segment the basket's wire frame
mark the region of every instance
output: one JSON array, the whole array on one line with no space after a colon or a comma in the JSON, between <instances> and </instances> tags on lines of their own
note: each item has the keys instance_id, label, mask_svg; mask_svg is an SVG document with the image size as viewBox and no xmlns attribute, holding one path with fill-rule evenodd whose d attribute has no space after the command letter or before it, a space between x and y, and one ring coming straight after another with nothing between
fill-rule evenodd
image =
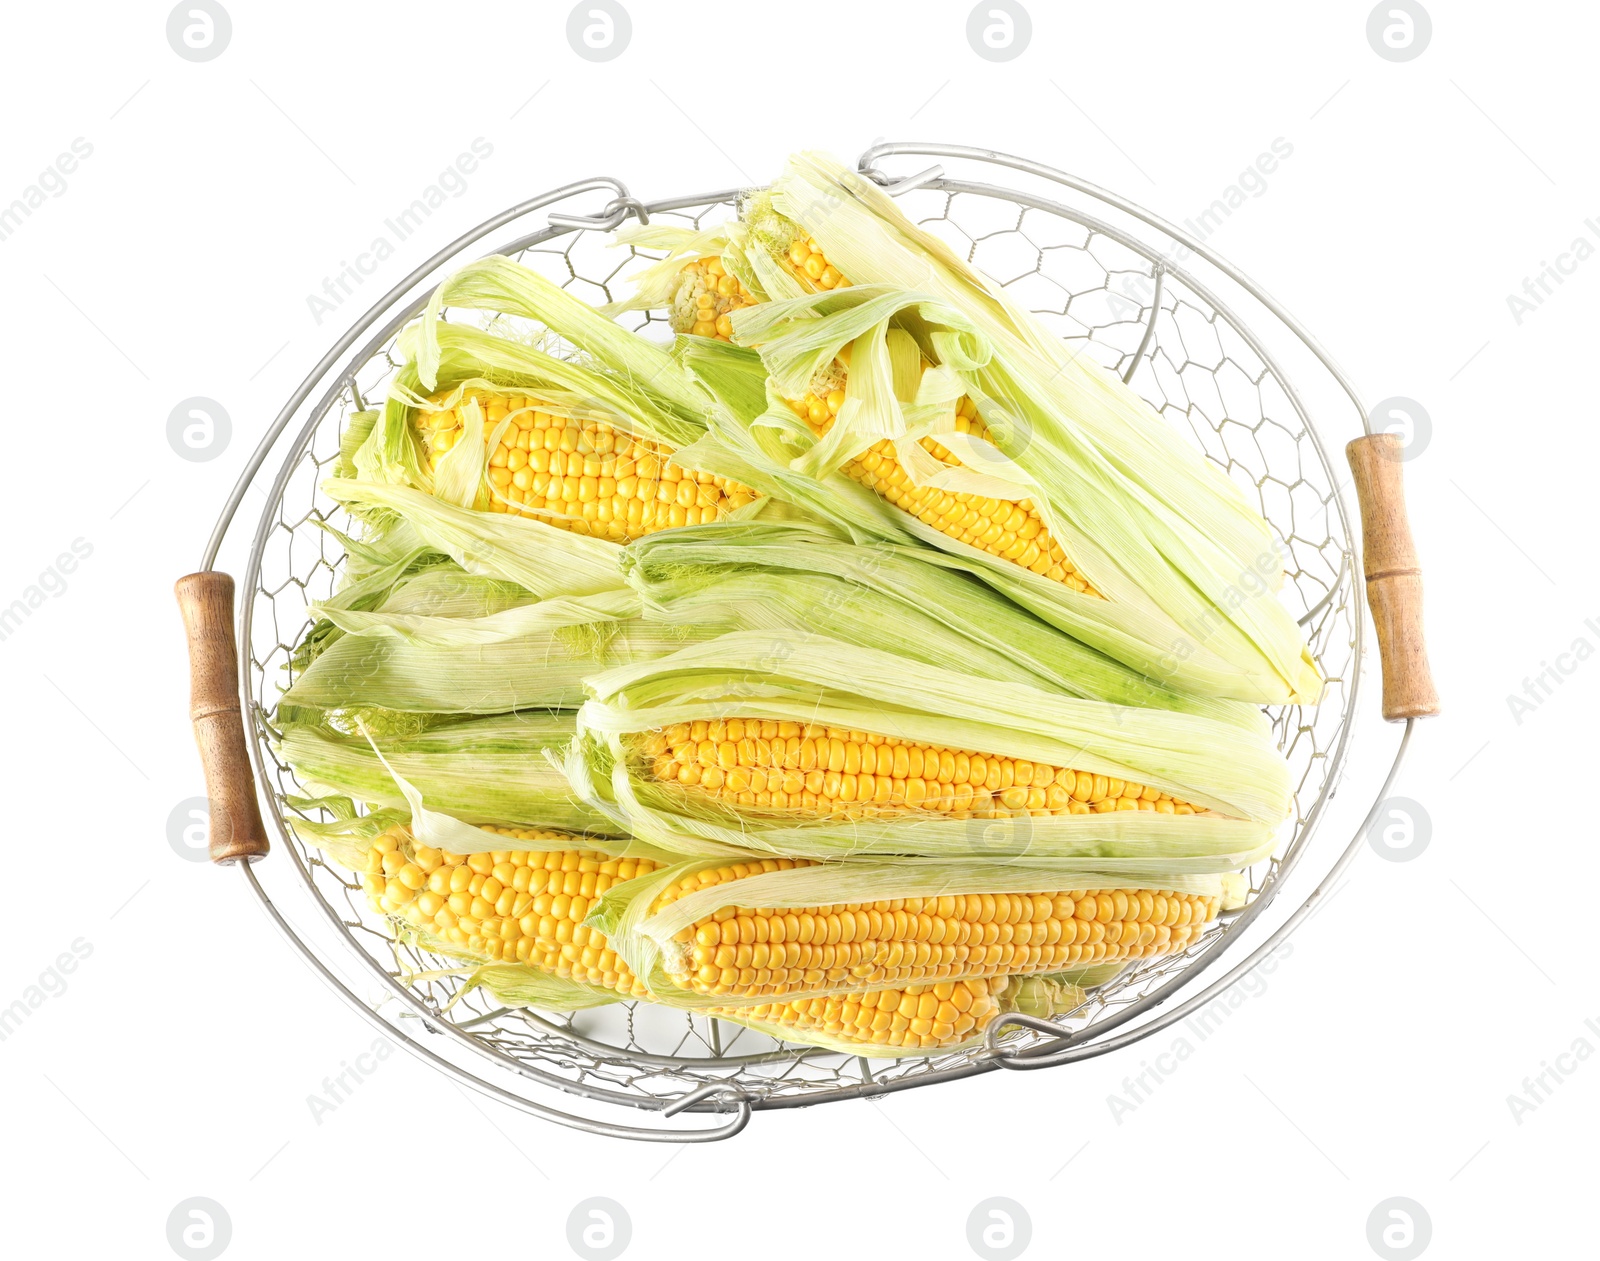
<instances>
[{"instance_id":1,"label":"basket's wire frame","mask_svg":"<svg viewBox=\"0 0 1600 1261\"><path fill-rule=\"evenodd\" d=\"M1147 1036L1212 1000L1264 957L1311 912L1349 863L1396 774L1411 734L1408 723L1393 766L1360 832L1312 894L1273 935L1229 972L1183 1003L1133 1028L1108 1035L1159 1005L1208 966L1265 908L1303 854L1339 779L1358 695L1363 614L1360 582L1354 580L1350 543L1341 552L1337 574L1302 620L1314 623L1334 608L1349 618L1351 634L1345 704L1333 749L1326 754L1320 793L1298 820L1297 834L1256 885L1250 904L1190 951L1125 973L1161 983L1128 1001L1102 996L1100 1017L1081 1030L1017 1014L991 1029L987 1046L972 1054L936 1057L925 1071L906 1071L902 1060L877 1069L858 1059L859 1081L813 1088L785 1078L782 1070L838 1055L779 1044L753 1054L727 1055L716 1020L696 1039L709 1055L653 1054L636 1045L630 1011L627 1049L536 1014L489 1008L462 1020L442 1013L438 995L403 980L404 961L392 972L353 936L358 930L376 938L352 900L347 920L317 885L318 859L302 853L276 796L269 795L270 812L284 847L326 921L424 1028L524 1079L596 1101L662 1112L734 1112L727 1124L683 1131L621 1125L559 1110L488 1081L410 1037L346 986L278 909L249 863L241 864L247 881L271 918L324 980L393 1039L462 1083L521 1110L591 1132L656 1141L710 1141L742 1130L754 1108L779 1108L902 1089L1003 1067L1026 1069L1102 1054ZM598 178L571 184L522 203L464 234L401 281L336 343L286 404L248 462L208 542L202 566L210 569L242 499L293 418L328 372L387 311L391 317L334 379L310 413L270 489L242 585L240 687L257 729L250 751L257 776L268 783L265 717L251 687L262 666L251 650L251 623L264 547L286 487L331 407L344 395L363 406L355 379L426 302L427 291L396 308L418 285L483 237L537 210L600 188L616 194L598 215L547 213L545 226L497 249L515 255L576 230L608 231L627 219L699 207L703 215L734 200L738 189L645 204L614 179ZM1272 313L1326 368L1366 421L1360 398L1343 372L1282 307L1200 242L1129 202L1063 172L991 151L932 145L879 145L861 158L861 169L896 196L920 188L998 198L1053 214L1127 247L1150 263L1155 287L1142 337L1121 374L1130 380L1151 348L1169 275L1210 306L1246 342L1290 402L1320 459L1345 540L1355 538L1320 433L1286 377L1236 314L1182 267L1156 255L1149 244L1079 209L1006 188L945 179L939 166L893 183L874 166L882 157L913 153L1007 166L1078 191L1151 226L1211 264ZM571 1055L589 1054L640 1072L608 1086L538 1068L517 1055L539 1039L556 1042ZM788 1093L753 1074L771 1068ZM503 1026L509 1016L523 1026L520 1040ZM415 956L410 967L423 968L430 957ZM665 1078L654 1091L644 1079Z\"/></svg>"}]
</instances>

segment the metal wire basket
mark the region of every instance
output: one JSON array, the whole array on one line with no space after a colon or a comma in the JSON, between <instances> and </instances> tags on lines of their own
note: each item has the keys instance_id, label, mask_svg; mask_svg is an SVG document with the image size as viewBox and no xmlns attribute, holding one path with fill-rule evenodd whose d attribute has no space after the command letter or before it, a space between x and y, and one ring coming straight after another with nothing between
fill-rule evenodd
<instances>
[{"instance_id":1,"label":"metal wire basket","mask_svg":"<svg viewBox=\"0 0 1600 1261\"><path fill-rule=\"evenodd\" d=\"M1295 809L1273 857L1250 871L1250 899L1182 953L1138 963L1053 1020L1014 1015L993 1027L983 1048L880 1061L783 1043L729 1023L638 1002L561 1016L497 1007L483 989L464 993L456 963L396 944L355 880L295 838L286 797L305 793L270 748L272 714L294 645L308 627L307 605L332 593L344 559L335 538L316 523L350 524L321 490L349 415L383 396L398 366L395 335L421 308L439 277L471 256L484 238L507 232L492 251L521 260L593 303L619 298L618 280L640 268L648 253L616 246L611 232L628 218L701 226L731 215L740 189L642 203L614 178L593 178L536 196L472 229L395 286L340 339L293 394L249 461L211 536L201 569L209 571L250 490L265 497L243 571L238 615L237 700L231 679L195 701L197 733L241 704L249 759L207 775L213 803L213 856L236 859L253 894L314 969L390 1038L467 1085L532 1114L604 1135L663 1141L709 1141L738 1133L754 1112L919 1087L1001 1068L1025 1069L1098 1055L1146 1037L1210 1000L1294 928L1356 851L1353 840L1306 903L1248 957L1179 1004L1168 1002L1214 965L1269 903L1311 843L1345 762L1359 688L1363 624L1356 540L1320 424L1363 425L1366 413L1349 381L1285 310L1197 240L1121 198L1062 172L994 152L938 145L879 144L862 156L859 168L897 197L908 216L942 236L1067 340L1130 383L1253 496L1278 536L1289 577L1283 596L1304 626L1328 688L1320 706L1269 709L1279 744L1294 770ZM252 768L282 853L257 869L265 847L218 842L217 811L253 813ZM877 169L881 159L920 153L983 175L1001 167L1016 188L953 178L940 165L897 180ZM647 1113L654 1123L625 1125L603 1115L617 1105ZM214 629L232 650L232 613L223 594ZM670 336L658 312L631 317L647 335ZM707 1113L707 1125L679 1128L658 1118ZM602 190L610 200L594 215L571 209ZM1380 798L1386 795L1410 736L1410 721ZM219 727L201 745L228 744ZM292 922L310 907L310 925Z\"/></svg>"}]
</instances>

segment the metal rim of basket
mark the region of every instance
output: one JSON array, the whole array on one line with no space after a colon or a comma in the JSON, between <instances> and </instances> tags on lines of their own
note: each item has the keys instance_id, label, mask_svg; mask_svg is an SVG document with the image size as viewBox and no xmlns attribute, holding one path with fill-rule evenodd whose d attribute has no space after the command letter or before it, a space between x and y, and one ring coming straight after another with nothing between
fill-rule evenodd
<instances>
[{"instance_id":1,"label":"metal rim of basket","mask_svg":"<svg viewBox=\"0 0 1600 1261\"><path fill-rule=\"evenodd\" d=\"M1311 620L1338 594L1348 601L1351 627L1349 691L1317 797L1247 905L1226 926L1177 958L1184 964L1122 1009L1075 1031L1051 1021L1014 1013L991 1027L986 1044L950 1068L887 1080L875 1079L863 1057L860 1083L768 1099L745 1089L735 1080L711 1080L674 1097L634 1095L544 1073L487 1044L437 1013L363 949L317 887L299 851L276 793L268 793L269 813L303 884L349 948L429 1032L447 1035L505 1070L550 1089L671 1116L684 1111L734 1114L723 1126L679 1131L625 1125L560 1110L486 1080L416 1041L346 986L276 906L248 861L239 866L268 916L323 979L386 1034L454 1079L520 1110L589 1132L649 1141L700 1142L729 1137L745 1127L753 1111L883 1093L1004 1068L1031 1069L1108 1053L1151 1035L1205 1005L1253 968L1313 911L1355 855L1398 771L1413 729L1407 722L1391 768L1357 834L1300 908L1236 965L1189 998L1131 1029L1124 1026L1161 1005L1210 966L1267 907L1304 853L1329 801L1346 757L1359 690L1364 611L1361 583L1353 578L1354 533L1321 434L1286 375L1233 310L1197 278L1125 230L1079 208L1013 189L945 178L939 166L892 181L874 165L883 157L911 154L985 163L1029 174L1078 192L1151 227L1206 261L1271 313L1325 368L1367 424L1366 411L1348 376L1280 304L1199 241L1135 204L1065 172L1010 155L959 146L890 143L874 146L860 158L859 169L895 196L920 188L998 198L1069 220L1123 245L1150 262L1156 289L1147 327L1126 373L1130 377L1151 344L1167 274L1203 300L1240 335L1286 394L1333 487L1329 497L1346 541L1338 573L1324 596L1301 620ZM597 215L547 214L546 225L496 249L509 255L578 230L609 232L627 218L733 202L742 189L642 203L615 179L600 176L555 189L509 209L468 231L405 277L344 334L295 391L248 461L208 541L201 568L211 568L244 495L316 385L339 367L285 455L252 542L240 615L240 688L246 710L255 717L250 755L258 781L267 782L265 718L254 699L250 630L265 541L290 476L340 395L354 391L355 375L421 307L433 286L402 302L420 284L484 237L535 211L589 191L607 189L615 195ZM804 1047L750 1056L694 1058L690 1061L606 1047L604 1051L661 1067L690 1062L699 1070L801 1060L819 1053ZM571 1030L533 1017L552 1036L583 1044ZM344 357L386 314L390 315L355 356Z\"/></svg>"}]
</instances>

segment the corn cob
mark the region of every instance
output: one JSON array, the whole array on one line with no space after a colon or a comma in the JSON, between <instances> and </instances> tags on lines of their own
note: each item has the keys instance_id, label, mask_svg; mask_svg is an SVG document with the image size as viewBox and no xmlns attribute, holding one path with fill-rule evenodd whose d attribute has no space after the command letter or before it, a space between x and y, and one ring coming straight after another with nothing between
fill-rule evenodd
<instances>
[{"instance_id":1,"label":"corn cob","mask_svg":"<svg viewBox=\"0 0 1600 1261\"><path fill-rule=\"evenodd\" d=\"M918 811L935 812L960 819L1102 813L1128 809L1187 815L1207 812L1149 786L1074 769L814 724L738 718L675 724L634 738L655 781L678 785L741 809L800 811L811 816L879 817Z\"/></svg>"},{"instance_id":2,"label":"corn cob","mask_svg":"<svg viewBox=\"0 0 1600 1261\"><path fill-rule=\"evenodd\" d=\"M944 534L1087 594L1098 596L1050 534L1031 499L1015 502L913 484L900 464L892 441L884 439L844 462L842 473ZM790 271L814 289L828 290L850 285L812 240L797 238L779 255ZM846 398L841 379L838 388L788 401L789 406L821 438L830 428ZM741 284L733 306L718 309L714 322L697 318L692 332L731 341L733 311L755 303ZM988 430L970 396L959 401L955 423L958 430L988 441ZM945 466L960 463L950 451L929 436L919 444ZM685 267L684 277L712 265L722 270L715 260L700 260ZM701 302L712 301L703 293ZM737 284L730 276L721 279Z\"/></svg>"},{"instance_id":3,"label":"corn cob","mask_svg":"<svg viewBox=\"0 0 1600 1261\"><path fill-rule=\"evenodd\" d=\"M729 906L678 933L691 970L668 976L681 989L708 996L765 997L771 1002L701 1009L708 1015L749 1022L779 1037L789 1031L899 1050L934 1049L974 1037L1002 1009L996 998L1012 976L1156 955L1191 944L1214 913L1217 900L1142 889L1048 895L998 894L809 907L781 911ZM397 825L372 840L362 881L375 907L455 951L496 962L519 963L567 979L634 998L651 998L646 986L583 919L609 886L654 872L655 863L569 848L578 841L564 832L485 827L515 843L558 847L455 854L416 844L408 828ZM761 872L810 865L803 860L768 860L722 867L684 877L657 897L656 911L688 892Z\"/></svg>"},{"instance_id":4,"label":"corn cob","mask_svg":"<svg viewBox=\"0 0 1600 1261\"><path fill-rule=\"evenodd\" d=\"M678 287L672 299L670 321L675 331L726 341L733 340L732 313L757 303L757 299L743 283L726 271L717 257L702 257L685 265L679 273ZM830 265L814 241L796 239L779 257L785 267L810 290L825 290L848 286L849 282Z\"/></svg>"},{"instance_id":5,"label":"corn cob","mask_svg":"<svg viewBox=\"0 0 1600 1261\"><path fill-rule=\"evenodd\" d=\"M1184 949L1200 937L1220 906L1218 897L1147 889L1118 888L1047 893L992 893L776 909L729 905L679 931L674 938L682 950L667 972L674 985L699 994L781 998L786 994L896 986L927 986L951 980L1054 972L1073 967L1158 956ZM809 865L805 860L771 859L724 866L682 877L660 895L653 911L697 890L764 872Z\"/></svg>"},{"instance_id":6,"label":"corn cob","mask_svg":"<svg viewBox=\"0 0 1600 1261\"><path fill-rule=\"evenodd\" d=\"M582 924L590 907L613 884L651 873L656 865L648 859L619 858L578 848L582 841L559 831L487 827L483 830L508 838L507 850L457 855L414 843L409 829L395 826L373 840L363 884L376 907L454 949L488 960L525 963L568 979L634 996L644 996L646 989L610 948L605 937Z\"/></svg>"},{"instance_id":7,"label":"corn cob","mask_svg":"<svg viewBox=\"0 0 1600 1261\"><path fill-rule=\"evenodd\" d=\"M1058 542L1048 532L1034 502L1026 499L1016 502L913 484L898 460L892 440L883 439L845 462L841 470L845 475L945 535L1089 595L1099 595L1077 571ZM827 433L845 400L844 390L835 388L820 399L814 392L788 404L820 437ZM955 422L957 430L988 441L988 430L970 396L960 399ZM932 437L924 437L919 445L947 466L959 464L952 454Z\"/></svg>"},{"instance_id":8,"label":"corn cob","mask_svg":"<svg viewBox=\"0 0 1600 1261\"><path fill-rule=\"evenodd\" d=\"M610 948L603 936L581 923L590 905L614 883L652 872L654 863L573 849L492 851L461 856L414 844L408 828L393 827L372 842L363 884L377 908L426 934L474 956L502 962L516 962L571 980L637 998L649 997L646 988ZM1000 977L828 995L746 1007L709 1009L706 1014L756 1021L778 1035L790 1030L860 1041L866 1046L931 1049L967 1039L1001 1010L992 995L1007 983ZM567 833L491 827L485 829L521 844L573 842Z\"/></svg>"},{"instance_id":9,"label":"corn cob","mask_svg":"<svg viewBox=\"0 0 1600 1261\"><path fill-rule=\"evenodd\" d=\"M749 290L735 277L726 272L720 260L715 257L704 257L687 264L681 271L679 287L674 297L671 322L675 331L730 341L732 333L731 313L756 302Z\"/></svg>"},{"instance_id":10,"label":"corn cob","mask_svg":"<svg viewBox=\"0 0 1600 1261\"><path fill-rule=\"evenodd\" d=\"M828 260L814 239L797 237L788 247L783 256L791 272L798 277L803 277L809 286L819 291L850 286L851 282L840 273Z\"/></svg>"},{"instance_id":11,"label":"corn cob","mask_svg":"<svg viewBox=\"0 0 1600 1261\"><path fill-rule=\"evenodd\" d=\"M1005 977L918 985L856 993L835 994L743 1007L710 1009L706 1014L749 1023L781 1037L786 1031L820 1034L837 1041L861 1042L864 1053L875 1047L930 1050L961 1043L981 1032L1002 1009L996 997L1009 983Z\"/></svg>"},{"instance_id":12,"label":"corn cob","mask_svg":"<svg viewBox=\"0 0 1600 1261\"><path fill-rule=\"evenodd\" d=\"M686 469L673 460L671 448L594 419L579 420L528 396L468 390L435 394L415 418L427 471L463 437L466 409L475 405L482 409L486 442L495 441L488 463L489 511L533 516L549 524L622 543L657 530L716 521L756 498L751 489L713 474ZM507 422L497 442L493 435L503 421Z\"/></svg>"}]
</instances>

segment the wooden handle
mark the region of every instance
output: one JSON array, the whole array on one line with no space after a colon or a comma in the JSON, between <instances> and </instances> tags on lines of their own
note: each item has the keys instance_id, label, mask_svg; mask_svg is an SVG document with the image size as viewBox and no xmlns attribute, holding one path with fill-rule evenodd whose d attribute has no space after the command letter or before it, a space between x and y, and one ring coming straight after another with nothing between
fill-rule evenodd
<instances>
[{"instance_id":1,"label":"wooden handle","mask_svg":"<svg viewBox=\"0 0 1600 1261\"><path fill-rule=\"evenodd\" d=\"M174 587L186 629L190 661L191 687L190 715L205 775L209 808L209 848L212 861L221 864L264 856L270 848L258 805L241 712L237 678L238 666L233 629L233 579L225 573L209 571L186 575Z\"/></svg>"},{"instance_id":2,"label":"wooden handle","mask_svg":"<svg viewBox=\"0 0 1600 1261\"><path fill-rule=\"evenodd\" d=\"M1437 715L1441 710L1427 658L1423 627L1422 579L1405 507L1402 472L1402 442L1398 434L1378 433L1351 441L1346 449L1360 505L1366 590L1379 642L1383 683L1383 717L1391 722Z\"/></svg>"}]
</instances>

